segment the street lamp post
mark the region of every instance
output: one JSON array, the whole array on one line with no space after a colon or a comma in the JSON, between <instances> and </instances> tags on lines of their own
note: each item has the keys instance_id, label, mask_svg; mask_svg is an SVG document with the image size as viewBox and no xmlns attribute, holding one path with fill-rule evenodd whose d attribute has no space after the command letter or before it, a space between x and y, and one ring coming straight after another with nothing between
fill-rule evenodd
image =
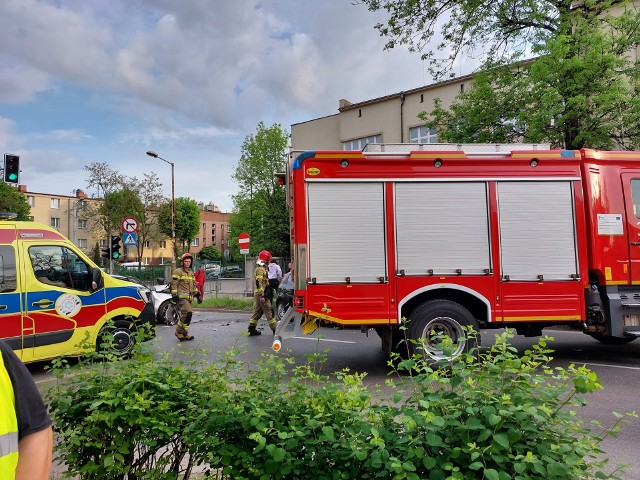
<instances>
[{"instance_id":1,"label":"street lamp post","mask_svg":"<svg viewBox=\"0 0 640 480\"><path fill-rule=\"evenodd\" d=\"M159 156L156 152L152 151L147 151L146 154L151 157L159 159L167 163L171 166L171 208L172 234L172 268L175 269L176 261L176 250L175 227L175 193L174 170L174 163L167 160Z\"/></svg>"}]
</instances>

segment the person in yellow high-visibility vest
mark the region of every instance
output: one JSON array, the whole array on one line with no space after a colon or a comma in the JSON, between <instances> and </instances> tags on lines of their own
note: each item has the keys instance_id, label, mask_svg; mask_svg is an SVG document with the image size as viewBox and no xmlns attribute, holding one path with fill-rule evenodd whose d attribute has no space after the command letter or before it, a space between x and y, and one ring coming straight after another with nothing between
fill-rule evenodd
<instances>
[{"instance_id":1,"label":"person in yellow high-visibility vest","mask_svg":"<svg viewBox=\"0 0 640 480\"><path fill-rule=\"evenodd\" d=\"M52 464L52 455L53 441L52 424L44 404L30 373L6 343L0 341L0 480L48 480Z\"/></svg>"}]
</instances>

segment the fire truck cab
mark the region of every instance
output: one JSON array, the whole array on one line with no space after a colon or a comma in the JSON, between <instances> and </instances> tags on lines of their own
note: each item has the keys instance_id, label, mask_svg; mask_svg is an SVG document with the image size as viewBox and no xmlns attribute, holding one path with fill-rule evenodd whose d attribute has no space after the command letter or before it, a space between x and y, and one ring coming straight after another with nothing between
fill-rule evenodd
<instances>
[{"instance_id":1,"label":"fire truck cab","mask_svg":"<svg viewBox=\"0 0 640 480\"><path fill-rule=\"evenodd\" d=\"M640 152L615 152L550 149L548 145L508 144L369 145L362 151L308 151L295 156L289 163L286 180L291 217L294 281L294 310L278 325L277 336L296 333L312 319L324 319L338 324L374 328L381 336L383 349L389 353L399 348L404 337L422 341L429 357L442 358L440 343L432 340L433 333L445 333L455 340L458 354L468 347L463 329L513 328L520 334L537 337L546 326L564 325L584 332L605 343L627 343L640 335ZM408 348L415 351L419 344L409 341Z\"/></svg>"}]
</instances>

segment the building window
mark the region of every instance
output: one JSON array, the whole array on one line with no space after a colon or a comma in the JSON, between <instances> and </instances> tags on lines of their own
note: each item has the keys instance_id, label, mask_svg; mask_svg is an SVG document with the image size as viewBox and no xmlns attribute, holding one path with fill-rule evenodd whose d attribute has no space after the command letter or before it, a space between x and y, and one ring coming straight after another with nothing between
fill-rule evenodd
<instances>
[{"instance_id":1,"label":"building window","mask_svg":"<svg viewBox=\"0 0 640 480\"><path fill-rule=\"evenodd\" d=\"M144 248L150 248L150 241L148 240L147 239L144 243Z\"/></svg>"},{"instance_id":2,"label":"building window","mask_svg":"<svg viewBox=\"0 0 640 480\"><path fill-rule=\"evenodd\" d=\"M436 128L428 128L425 126L410 128L410 143L416 143L429 144L438 142L437 132Z\"/></svg>"},{"instance_id":3,"label":"building window","mask_svg":"<svg viewBox=\"0 0 640 480\"><path fill-rule=\"evenodd\" d=\"M100 241L100 245L101 249L103 247L107 247L108 245L107 240L105 239L101 239Z\"/></svg>"},{"instance_id":4,"label":"building window","mask_svg":"<svg viewBox=\"0 0 640 480\"><path fill-rule=\"evenodd\" d=\"M159 244L160 248L165 249L166 247L166 241L160 241Z\"/></svg>"},{"instance_id":5,"label":"building window","mask_svg":"<svg viewBox=\"0 0 640 480\"><path fill-rule=\"evenodd\" d=\"M204 231L206 228L206 223L202 223L202 230Z\"/></svg>"},{"instance_id":6,"label":"building window","mask_svg":"<svg viewBox=\"0 0 640 480\"><path fill-rule=\"evenodd\" d=\"M212 233L215 234L216 228L216 224L212 224Z\"/></svg>"},{"instance_id":7,"label":"building window","mask_svg":"<svg viewBox=\"0 0 640 480\"><path fill-rule=\"evenodd\" d=\"M26 199L29 206L35 206L35 197L33 196L27 196Z\"/></svg>"},{"instance_id":8,"label":"building window","mask_svg":"<svg viewBox=\"0 0 640 480\"><path fill-rule=\"evenodd\" d=\"M83 249L86 249L88 244L87 239L78 239L78 246Z\"/></svg>"},{"instance_id":9,"label":"building window","mask_svg":"<svg viewBox=\"0 0 640 480\"><path fill-rule=\"evenodd\" d=\"M194 238L191 244L191 246L196 247L200 246L199 245L199 240L198 238Z\"/></svg>"},{"instance_id":10,"label":"building window","mask_svg":"<svg viewBox=\"0 0 640 480\"><path fill-rule=\"evenodd\" d=\"M59 209L60 207L60 199L56 198L51 198L50 201L50 208L55 209Z\"/></svg>"},{"instance_id":11,"label":"building window","mask_svg":"<svg viewBox=\"0 0 640 480\"><path fill-rule=\"evenodd\" d=\"M227 233L231 233L231 228L229 223L227 226Z\"/></svg>"},{"instance_id":12,"label":"building window","mask_svg":"<svg viewBox=\"0 0 640 480\"><path fill-rule=\"evenodd\" d=\"M86 229L87 227L87 221L85 220L80 220L79 218L78 223L78 229Z\"/></svg>"},{"instance_id":13,"label":"building window","mask_svg":"<svg viewBox=\"0 0 640 480\"><path fill-rule=\"evenodd\" d=\"M59 228L60 226L60 218L56 217L51 217L50 226L55 228Z\"/></svg>"},{"instance_id":14,"label":"building window","mask_svg":"<svg viewBox=\"0 0 640 480\"><path fill-rule=\"evenodd\" d=\"M212 243L215 243L216 242L216 238L215 234L213 235L212 236Z\"/></svg>"},{"instance_id":15,"label":"building window","mask_svg":"<svg viewBox=\"0 0 640 480\"><path fill-rule=\"evenodd\" d=\"M343 142L343 150L361 150L368 144L377 144L382 143L382 134L356 139L345 142Z\"/></svg>"}]
</instances>

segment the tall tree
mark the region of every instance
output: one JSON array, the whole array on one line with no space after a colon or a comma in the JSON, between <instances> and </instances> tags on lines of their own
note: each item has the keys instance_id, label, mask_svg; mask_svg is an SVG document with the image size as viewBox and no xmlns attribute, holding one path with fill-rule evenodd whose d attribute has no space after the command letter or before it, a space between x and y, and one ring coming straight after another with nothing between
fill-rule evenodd
<instances>
[{"instance_id":1,"label":"tall tree","mask_svg":"<svg viewBox=\"0 0 640 480\"><path fill-rule=\"evenodd\" d=\"M97 198L107 199L111 194L118 193L111 201L116 203L116 209L111 209L100 203L93 204L82 212L83 218L92 222L94 229L99 230L107 236L119 232L122 219L126 216L134 216L138 221L136 256L140 260L144 255L144 243L149 239L160 240L158 228L158 217L160 206L167 200L162 197L162 185L156 173L152 172L144 174L142 180L135 177L127 177L112 169L106 162L100 163L95 162L84 167L88 174L87 187L95 189ZM129 208L124 204L128 202Z\"/></svg>"},{"instance_id":2,"label":"tall tree","mask_svg":"<svg viewBox=\"0 0 640 480\"><path fill-rule=\"evenodd\" d=\"M93 197L103 199L111 192L121 189L124 185L125 177L118 172L114 170L105 162L100 163L96 162L83 166L88 174L87 187L94 190ZM117 233L120 229L119 225L104 207L103 202L88 202L87 206L79 211L79 216L88 221L91 226L93 231L100 235L104 235L108 242L110 235Z\"/></svg>"},{"instance_id":3,"label":"tall tree","mask_svg":"<svg viewBox=\"0 0 640 480\"><path fill-rule=\"evenodd\" d=\"M450 75L455 61L463 55L480 57L483 61L471 88L462 93L449 109L436 102L433 113L423 115L428 125L437 127L440 141L480 141L495 142L509 140L545 141L561 147L640 148L640 71L638 63L629 52L640 44L640 10L629 0L585 0L578 2L562 0L455 0L362 0L370 10L386 9L390 16L388 22L375 26L388 39L387 49L402 44L422 53L436 79ZM439 45L430 44L437 37L443 39ZM519 63L513 62L533 56L533 60ZM449 52L445 59L442 52Z\"/></svg>"},{"instance_id":4,"label":"tall tree","mask_svg":"<svg viewBox=\"0 0 640 480\"><path fill-rule=\"evenodd\" d=\"M0 180L0 212L8 212L17 214L16 219L22 221L29 220L30 207L24 195L15 188Z\"/></svg>"},{"instance_id":5,"label":"tall tree","mask_svg":"<svg viewBox=\"0 0 640 480\"><path fill-rule=\"evenodd\" d=\"M175 199L175 228L176 242L174 245L174 252L177 254L189 251L191 244L197 235L200 229L200 212L196 201L185 197L180 197ZM159 231L170 238L172 233L171 202L167 202L161 206L159 214ZM181 246L178 250L178 242Z\"/></svg>"},{"instance_id":6,"label":"tall tree","mask_svg":"<svg viewBox=\"0 0 640 480\"><path fill-rule=\"evenodd\" d=\"M143 208L135 214L139 224L137 232L138 236L138 240L136 248L137 252L137 258L140 259L144 256L144 246L147 240L161 240L158 227L158 221L160 206L167 201L162 194L162 184L155 172L144 173L142 181L135 177L127 178L125 182L128 188L137 194Z\"/></svg>"},{"instance_id":7,"label":"tall tree","mask_svg":"<svg viewBox=\"0 0 640 480\"><path fill-rule=\"evenodd\" d=\"M263 249L267 249L275 256L289 256L290 231L285 189L279 185L275 172L285 172L289 135L278 123L268 127L260 121L254 134L246 136L241 149L241 156L232 177L238 183L239 193L233 197L234 208L230 217L231 235L235 238L244 231L251 236L251 253L255 254ZM230 242L233 250L237 249L236 242Z\"/></svg>"}]
</instances>

